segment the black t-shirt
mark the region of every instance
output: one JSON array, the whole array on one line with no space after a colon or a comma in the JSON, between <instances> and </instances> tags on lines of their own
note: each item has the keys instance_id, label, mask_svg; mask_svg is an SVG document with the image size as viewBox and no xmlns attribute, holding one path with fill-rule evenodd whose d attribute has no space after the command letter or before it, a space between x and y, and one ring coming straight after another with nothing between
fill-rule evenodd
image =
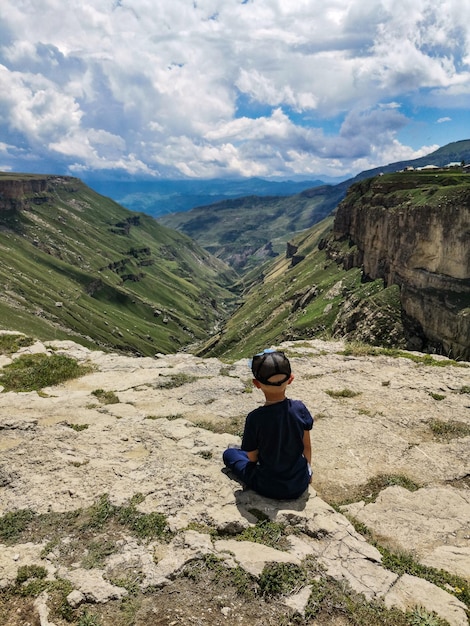
<instances>
[{"instance_id":1,"label":"black t-shirt","mask_svg":"<svg viewBox=\"0 0 470 626\"><path fill-rule=\"evenodd\" d=\"M303 454L303 441L304 431L313 429L313 418L303 402L286 398L282 402L260 407L249 413L246 419L241 448L247 452L258 450L258 463L254 468L250 480L250 486L262 495L278 499L296 498L308 487L310 477L307 466L307 462Z\"/></svg>"}]
</instances>

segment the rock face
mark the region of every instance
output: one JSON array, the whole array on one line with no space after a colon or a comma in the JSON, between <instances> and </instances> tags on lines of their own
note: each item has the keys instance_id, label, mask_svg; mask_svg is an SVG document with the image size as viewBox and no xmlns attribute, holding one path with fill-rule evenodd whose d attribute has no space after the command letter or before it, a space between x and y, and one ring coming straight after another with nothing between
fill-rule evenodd
<instances>
[{"instance_id":1,"label":"rock face","mask_svg":"<svg viewBox=\"0 0 470 626\"><path fill-rule=\"evenodd\" d=\"M440 181L436 175L406 172L367 180L352 186L345 200L339 205L334 222L334 235L336 240L347 239L354 248L344 258L345 266L362 266L366 278L382 278L387 285L396 284L400 286L402 306L407 315L419 322L431 344L453 358L470 359L470 181L463 174L455 184Z\"/></svg>"},{"instance_id":2,"label":"rock face","mask_svg":"<svg viewBox=\"0 0 470 626\"><path fill-rule=\"evenodd\" d=\"M27 208L30 204L39 204L47 201L49 192L52 191L51 186L51 182L61 180L63 184L72 185L76 179L68 177L47 176L22 174L20 175L6 175L0 176L0 211L23 210Z\"/></svg>"},{"instance_id":3,"label":"rock face","mask_svg":"<svg viewBox=\"0 0 470 626\"><path fill-rule=\"evenodd\" d=\"M184 567L205 558L219 559L228 569L237 567L257 579L269 562L297 566L312 558L325 574L367 598L406 610L420 605L446 619L453 626L467 625L466 607L458 598L458 590L444 589L418 577L397 573L384 567L380 551L357 532L349 519L359 520L396 551L411 550L418 561L470 580L470 494L468 490L470 426L468 385L470 366L430 367L405 358L344 356L342 344L312 341L282 343L290 357L296 378L288 395L303 399L314 415L313 446L314 484L303 497L291 502L270 500L245 489L222 470L221 454L228 444L239 444L240 436L223 432L262 401L259 390L247 391L248 368L244 360L228 366L217 359L204 359L187 354L159 355L155 358L135 358L92 351L71 342L37 343L10 357L0 357L0 368L24 352L62 353L95 367L89 375L37 393L0 393L0 516L27 508L37 514L79 511L107 493L111 504L119 507L140 493L139 512L165 515L172 540L143 542L124 535L96 566L85 565L86 557L70 550L77 537L61 536L56 542L42 539L0 545L0 587L9 588L22 565L42 565L51 580L66 580L71 589L66 601L74 609L124 601L127 595L122 572L131 572L141 592L150 593L175 585ZM258 514L292 529L285 549L244 541L236 535L255 526ZM420 487L413 492L395 485L383 489L376 499L354 496L365 483L380 476L405 475ZM214 600L212 618L197 624L241 623L275 624L261 614L258 621L223 621L233 609ZM285 598L285 611L303 612L311 592L306 584ZM460 435L441 440L433 435L432 423L454 425L457 418L461 427ZM47 624L48 594L39 596L34 609ZM95 391L114 392L117 402L102 405ZM355 501L338 511L327 502L338 502L347 498ZM62 555L69 550L74 555L66 561ZM180 623L197 623L180 616ZM153 618L135 624L154 624Z\"/></svg>"}]
</instances>

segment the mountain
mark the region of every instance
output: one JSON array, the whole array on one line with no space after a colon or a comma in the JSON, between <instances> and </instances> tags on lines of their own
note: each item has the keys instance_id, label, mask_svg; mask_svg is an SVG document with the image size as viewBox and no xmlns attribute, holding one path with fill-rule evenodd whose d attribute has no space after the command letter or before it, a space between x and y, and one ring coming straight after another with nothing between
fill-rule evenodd
<instances>
[{"instance_id":1,"label":"mountain","mask_svg":"<svg viewBox=\"0 0 470 626\"><path fill-rule=\"evenodd\" d=\"M345 196L348 189L353 183L383 173L400 171L407 167L417 168L432 165L443 167L452 162L470 162L470 139L449 144L422 158L389 164L382 167L362 172L355 177L336 185L322 185L288 197L278 198L263 198L252 196L236 200L227 200L196 208L184 213L175 213L160 217L159 222L186 234L233 267L239 272L245 272L260 264L266 257L272 257L283 251L285 245L296 233L312 226L328 215Z\"/></svg>"},{"instance_id":2,"label":"mountain","mask_svg":"<svg viewBox=\"0 0 470 626\"><path fill-rule=\"evenodd\" d=\"M255 194L261 196L289 196L309 188L326 184L322 180L286 181L274 181L257 178L235 179L210 179L152 180L128 181L104 179L89 175L83 179L87 184L100 194L110 197L130 210L143 212L156 217L175 212L185 211L198 206L210 204L218 201L247 196Z\"/></svg>"},{"instance_id":3,"label":"mountain","mask_svg":"<svg viewBox=\"0 0 470 626\"><path fill-rule=\"evenodd\" d=\"M236 277L233 271L186 236L164 227L147 215L131 212L109 199L99 195L76 178L19 174L0 174L0 323L2 328L24 331L43 339L73 339L85 344L149 355L158 352L170 352L204 338L225 318L235 296L229 289Z\"/></svg>"},{"instance_id":4,"label":"mountain","mask_svg":"<svg viewBox=\"0 0 470 626\"><path fill-rule=\"evenodd\" d=\"M178 231L169 229L145 214L131 212L73 178L5 174L0 177L0 318L2 328L27 332L42 339L71 338L88 345L143 354L170 353L183 348L200 354L236 358L282 340L335 336L377 345L437 352L459 359L470 359L469 295L470 275L470 176L461 168L393 173L361 179L350 185L345 198L337 204L336 199L346 192L336 185L334 197L325 185L288 198L247 198L226 202L232 208L200 215L192 223L207 249ZM209 241L214 232L224 239L225 256L244 270L238 273L211 253L220 243ZM317 214L311 227L303 219L307 210ZM231 229L220 218L230 215ZM275 231L277 239L268 238Z\"/></svg>"},{"instance_id":5,"label":"mountain","mask_svg":"<svg viewBox=\"0 0 470 626\"><path fill-rule=\"evenodd\" d=\"M239 272L243 273L258 266L266 259L273 258L284 250L286 242L296 234L308 228L328 215L344 196L343 188L322 185L302 192L293 196L264 198L253 196L219 202L209 206L199 207L184 213L176 213L159 218L158 222L186 234L216 256L220 258Z\"/></svg>"},{"instance_id":6,"label":"mountain","mask_svg":"<svg viewBox=\"0 0 470 626\"><path fill-rule=\"evenodd\" d=\"M354 183L333 215L292 238L283 254L244 277L248 286L241 305L230 318L221 332L211 338L201 350L199 354L232 357L253 352L280 341L317 337L339 337L384 346L442 353L457 359L470 360L470 175L454 170L420 171L386 174Z\"/></svg>"}]
</instances>

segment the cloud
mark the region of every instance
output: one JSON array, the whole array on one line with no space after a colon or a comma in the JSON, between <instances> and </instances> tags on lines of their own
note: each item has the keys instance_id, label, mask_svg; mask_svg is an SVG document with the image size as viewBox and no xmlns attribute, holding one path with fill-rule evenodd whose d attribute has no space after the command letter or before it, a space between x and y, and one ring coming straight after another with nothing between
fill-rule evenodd
<instances>
[{"instance_id":1,"label":"cloud","mask_svg":"<svg viewBox=\"0 0 470 626\"><path fill-rule=\"evenodd\" d=\"M453 120L449 117L442 117L438 119L437 122L439 124L452 121Z\"/></svg>"},{"instance_id":2,"label":"cloud","mask_svg":"<svg viewBox=\"0 0 470 626\"><path fill-rule=\"evenodd\" d=\"M106 0L73 0L65 4L56 0L4 0L0 12L0 135L8 146L1 160L14 166L30 162L78 171L116 169L135 174L171 177L241 175L283 176L318 173L339 175L390 162L399 154L417 154L438 142L431 139L436 125L427 122L427 108L440 110L440 122L468 118L468 97L470 93L470 6L458 0L392 0L266 0L260 3L238 0L159 0L119 0L113 4ZM426 126L426 141L414 147L406 142L406 129L415 122ZM460 110L460 115L448 115L450 110Z\"/></svg>"}]
</instances>

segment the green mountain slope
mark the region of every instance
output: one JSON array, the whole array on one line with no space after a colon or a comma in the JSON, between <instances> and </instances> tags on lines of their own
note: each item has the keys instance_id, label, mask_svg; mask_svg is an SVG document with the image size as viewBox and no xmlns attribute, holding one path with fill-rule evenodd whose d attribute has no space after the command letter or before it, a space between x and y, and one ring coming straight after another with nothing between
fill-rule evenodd
<instances>
[{"instance_id":1,"label":"green mountain slope","mask_svg":"<svg viewBox=\"0 0 470 626\"><path fill-rule=\"evenodd\" d=\"M76 178L0 174L0 328L24 331L42 339L71 338L82 343L144 354L175 351L208 335L220 322L235 296L228 289L235 279L233 271L186 236L166 228L147 215L130 212L109 199L97 194Z\"/></svg>"}]
</instances>

